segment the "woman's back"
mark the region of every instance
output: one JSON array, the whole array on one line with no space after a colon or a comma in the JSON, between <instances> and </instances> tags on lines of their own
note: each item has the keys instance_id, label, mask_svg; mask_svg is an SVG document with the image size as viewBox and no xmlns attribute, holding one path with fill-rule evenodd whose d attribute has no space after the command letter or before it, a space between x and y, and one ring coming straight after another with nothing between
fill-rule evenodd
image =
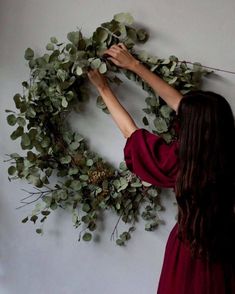
<instances>
[{"instance_id":1,"label":"woman's back","mask_svg":"<svg viewBox=\"0 0 235 294\"><path fill-rule=\"evenodd\" d=\"M178 220L169 236L166 246L163 265L158 287L158 294L188 294L190 289L190 294L235 294L235 275L234 262L235 258L234 223L235 216L234 211L234 169L235 131L233 114L228 105L219 105L221 118L219 117L215 106L208 110L203 115L202 111L193 114L193 109L188 110L185 99L190 97L185 95L179 108L177 121L178 125L178 139L170 144L166 143L163 138L154 134L142 128L135 131L127 140L124 150L124 157L128 168L142 179L159 187L174 188L179 209ZM199 103L204 93L200 92L193 92L190 100L186 101L193 104L192 99L200 98L195 102ZM221 119L213 125L212 120ZM221 129L216 134L215 130L216 127ZM206 143L214 146L202 145ZM201 129L197 129L201 123ZM222 121L224 114L226 118ZM187 117L183 116L183 111ZM223 127L228 127L224 131Z\"/></svg>"}]
</instances>

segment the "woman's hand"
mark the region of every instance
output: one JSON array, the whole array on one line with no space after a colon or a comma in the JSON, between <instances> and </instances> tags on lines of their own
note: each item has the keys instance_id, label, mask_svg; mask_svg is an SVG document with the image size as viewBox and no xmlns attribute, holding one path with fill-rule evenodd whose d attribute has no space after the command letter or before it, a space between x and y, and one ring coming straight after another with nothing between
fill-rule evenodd
<instances>
[{"instance_id":1,"label":"woman's hand","mask_svg":"<svg viewBox=\"0 0 235 294\"><path fill-rule=\"evenodd\" d=\"M114 64L118 66L126 69L133 70L133 68L140 62L135 57L134 58L123 43L119 43L116 45L112 45L109 49L105 50L103 55L109 54L108 55L112 56L107 58L107 59L112 61Z\"/></svg>"},{"instance_id":2,"label":"woman's hand","mask_svg":"<svg viewBox=\"0 0 235 294\"><path fill-rule=\"evenodd\" d=\"M92 83L98 90L103 89L107 87L108 87L108 83L104 75L101 74L98 69L90 69L87 73L89 79Z\"/></svg>"}]
</instances>

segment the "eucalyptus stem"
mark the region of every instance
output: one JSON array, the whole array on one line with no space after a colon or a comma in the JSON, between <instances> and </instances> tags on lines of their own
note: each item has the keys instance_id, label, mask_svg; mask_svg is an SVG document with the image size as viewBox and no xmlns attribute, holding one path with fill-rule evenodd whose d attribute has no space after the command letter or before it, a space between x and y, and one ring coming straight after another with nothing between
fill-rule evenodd
<instances>
[{"instance_id":1,"label":"eucalyptus stem","mask_svg":"<svg viewBox=\"0 0 235 294\"><path fill-rule=\"evenodd\" d=\"M219 68L212 67L204 65L201 65L202 67L212 69L218 71L224 72L232 74L235 74L235 72L233 71L224 70ZM194 63L190 61L179 60L178 62L183 63L183 62L188 64L192 64L193 66Z\"/></svg>"}]
</instances>

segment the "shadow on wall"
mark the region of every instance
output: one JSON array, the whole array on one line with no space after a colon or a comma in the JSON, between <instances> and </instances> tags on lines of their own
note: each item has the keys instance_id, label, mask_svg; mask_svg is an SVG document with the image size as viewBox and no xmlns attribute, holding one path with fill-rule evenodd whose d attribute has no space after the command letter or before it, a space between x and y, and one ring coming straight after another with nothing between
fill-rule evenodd
<instances>
[{"instance_id":1,"label":"shadow on wall","mask_svg":"<svg viewBox=\"0 0 235 294\"><path fill-rule=\"evenodd\" d=\"M7 285L8 283L10 269L9 271L8 260L9 256L14 256L15 253L12 246L9 245L13 242L11 240L11 236L14 232L14 228L12 224L12 214L10 213L10 209L7 208L8 204L4 199L4 198L1 191L0 194L0 293L3 294L9 294L8 290L5 288L4 284Z\"/></svg>"}]
</instances>

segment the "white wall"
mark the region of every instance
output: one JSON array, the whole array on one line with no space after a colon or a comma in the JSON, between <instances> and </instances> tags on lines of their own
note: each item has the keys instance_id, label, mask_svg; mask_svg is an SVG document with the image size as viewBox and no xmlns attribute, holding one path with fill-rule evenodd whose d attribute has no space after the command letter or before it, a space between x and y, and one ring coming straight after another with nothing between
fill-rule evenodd
<instances>
[{"instance_id":1,"label":"white wall","mask_svg":"<svg viewBox=\"0 0 235 294\"><path fill-rule=\"evenodd\" d=\"M167 237L174 224L176 208L173 203L174 198L170 190L165 190L163 203L167 209L161 215L167 223L154 232L144 231L144 221L140 222L132 238L126 247L116 246L114 242L110 242L110 236L118 217L108 212L104 213L104 223L100 222L100 239L96 242L77 242L79 230L74 229L69 214L61 212L51 215L45 226L44 236L37 235L33 224L21 224L21 219L31 211L31 207L16 210L20 200L26 195L22 188L33 191L31 186L19 181L9 182L7 178L8 163L2 162L8 158L4 155L16 152L23 154L18 140L13 142L9 137L13 129L7 125L5 109L14 109L13 94L22 91L21 82L28 77L28 70L23 57L25 48L30 47L42 54L49 37L54 36L63 41L68 32L80 27L85 34L90 35L98 25L111 19L114 14L129 11L134 17L137 23L150 30L150 40L142 47L151 53L163 58L173 54L182 59L200 62L205 65L231 70L235 70L235 43L234 39L235 29L235 2L231 0L176 1L162 0L139 1L135 0L118 1L98 0L94 1L64 0L1 0L0 9L0 50L1 140L1 182L0 215L0 294L26 294L30 293L41 294L47 293L52 294L116 294L120 293L151 294L156 293ZM117 166L123 159L123 149L125 140L111 118L97 109L93 99L82 116L73 115L71 119L75 129L79 130L90 139L91 148L104 156ZM143 114L141 109L145 104L146 93L127 81L116 93L120 100L140 126L144 127L141 121ZM213 79L205 80L204 88L218 92L226 97L234 109L235 105L235 76L219 72ZM120 233L125 225L120 225Z\"/></svg>"}]
</instances>

